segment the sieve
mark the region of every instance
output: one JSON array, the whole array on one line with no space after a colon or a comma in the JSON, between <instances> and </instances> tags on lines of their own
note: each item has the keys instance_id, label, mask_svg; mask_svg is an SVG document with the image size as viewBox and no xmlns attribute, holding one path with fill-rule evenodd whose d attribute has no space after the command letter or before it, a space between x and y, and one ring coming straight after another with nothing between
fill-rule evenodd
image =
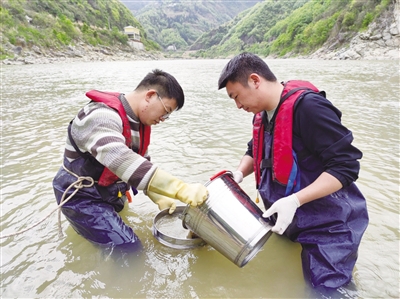
<instances>
[{"instance_id":1,"label":"sieve","mask_svg":"<svg viewBox=\"0 0 400 299\"><path fill-rule=\"evenodd\" d=\"M196 236L193 239L191 230L184 227L182 221L183 213L186 207L184 206L177 206L173 214L169 214L169 209L162 210L156 215L153 221L153 225L152 230L154 237L162 244L169 247L176 249L190 249L203 246L207 243L204 240Z\"/></svg>"}]
</instances>

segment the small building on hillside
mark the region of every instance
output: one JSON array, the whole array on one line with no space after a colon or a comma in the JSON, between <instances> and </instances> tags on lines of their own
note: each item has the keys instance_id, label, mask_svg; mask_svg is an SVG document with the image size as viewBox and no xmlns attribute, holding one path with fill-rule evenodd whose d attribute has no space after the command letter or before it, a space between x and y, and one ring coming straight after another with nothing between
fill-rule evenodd
<instances>
[{"instance_id":1,"label":"small building on hillside","mask_svg":"<svg viewBox=\"0 0 400 299\"><path fill-rule=\"evenodd\" d=\"M141 39L140 35L140 31L139 29L132 26L128 26L124 27L124 34L126 34L130 40L131 39L132 39L136 41L140 41Z\"/></svg>"},{"instance_id":2,"label":"small building on hillside","mask_svg":"<svg viewBox=\"0 0 400 299\"><path fill-rule=\"evenodd\" d=\"M144 48L144 47L141 41L140 31L139 29L132 26L127 26L125 27L124 28L124 35L125 33L128 37L128 44L132 47L136 49L143 50Z\"/></svg>"}]
</instances>

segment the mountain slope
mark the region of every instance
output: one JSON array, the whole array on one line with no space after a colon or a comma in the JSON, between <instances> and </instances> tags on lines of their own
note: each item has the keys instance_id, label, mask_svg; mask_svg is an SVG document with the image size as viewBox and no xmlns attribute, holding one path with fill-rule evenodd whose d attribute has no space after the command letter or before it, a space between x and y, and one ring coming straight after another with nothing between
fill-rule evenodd
<instances>
[{"instance_id":1,"label":"mountain slope","mask_svg":"<svg viewBox=\"0 0 400 299\"><path fill-rule=\"evenodd\" d=\"M146 0L142 0L144 1L138 0L120 0L133 14L134 15L136 16L138 11L150 3L152 1Z\"/></svg>"},{"instance_id":2,"label":"mountain slope","mask_svg":"<svg viewBox=\"0 0 400 299\"><path fill-rule=\"evenodd\" d=\"M208 33L203 34L191 47L191 50L209 49L213 46L218 46L209 51L209 54L218 55L228 52L229 53L240 51L250 44L258 43L263 41L265 32L274 26L277 22L286 18L296 9L305 4L308 0L294 0L278 1L268 0L257 4L241 13L232 20L222 25Z\"/></svg>"},{"instance_id":3,"label":"mountain slope","mask_svg":"<svg viewBox=\"0 0 400 299\"><path fill-rule=\"evenodd\" d=\"M192 45L192 49L204 49L193 55L199 57L226 57L241 51L248 51L265 56L271 55L276 56L290 56L311 54L326 43L335 47L340 47L348 43L359 32L367 29L368 25L388 9L389 5L393 5L394 0L306 0L288 0L282 1L266 0L244 12L231 22L224 24L210 33L203 35Z\"/></svg>"},{"instance_id":4,"label":"mountain slope","mask_svg":"<svg viewBox=\"0 0 400 299\"><path fill-rule=\"evenodd\" d=\"M219 25L224 23L230 20L240 12L252 6L262 0L250 0L246 1L240 0L202 0L196 1L172 0L158 0L156 1L151 1L135 13L136 16L147 32L148 36L159 44L165 49L169 46L174 46L178 49L186 49L195 42L200 35L211 30ZM139 7L143 5L143 1L135 2L128 0L120 0L128 7Z\"/></svg>"},{"instance_id":5,"label":"mountain slope","mask_svg":"<svg viewBox=\"0 0 400 299\"><path fill-rule=\"evenodd\" d=\"M87 44L93 46L125 47L129 49L127 36L123 32L123 27L131 25L141 30L141 40L147 49L157 49L157 45L147 39L143 27L127 8L119 0L72 0L68 1L40 0L31 1L27 0L2 0L0 8L0 31L2 38L0 53L2 58L14 56L13 47L30 47L35 46L37 52L43 52L47 49L58 50L80 44Z\"/></svg>"}]
</instances>

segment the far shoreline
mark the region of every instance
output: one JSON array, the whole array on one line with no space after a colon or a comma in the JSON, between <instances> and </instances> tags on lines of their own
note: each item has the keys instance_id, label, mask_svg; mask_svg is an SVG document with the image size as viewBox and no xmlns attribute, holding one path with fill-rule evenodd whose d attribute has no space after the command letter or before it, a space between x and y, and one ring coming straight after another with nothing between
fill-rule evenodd
<instances>
[{"instance_id":1,"label":"far shoreline","mask_svg":"<svg viewBox=\"0 0 400 299\"><path fill-rule=\"evenodd\" d=\"M145 61L168 60L214 60L223 59L227 60L232 58L234 56L224 57L206 58L167 56L160 54L155 55L151 53L144 55L125 55L121 56L117 55L107 55L102 56L98 55L92 55L81 57L70 57L64 56L60 57L34 56L17 56L12 59L8 58L0 61L1 65L36 65L59 64L83 62L87 63L94 62L113 62L136 61ZM315 54L315 53L309 56L301 56L279 57L271 56L263 57L263 59L270 60L276 60L280 59L284 60L297 59L301 60L306 59L318 61L319 60L346 60L350 61L354 60L371 61L381 61L385 60L390 61L398 61L400 58L398 54L396 57L386 55L354 59L347 58L341 59L338 57L329 57L326 55Z\"/></svg>"}]
</instances>

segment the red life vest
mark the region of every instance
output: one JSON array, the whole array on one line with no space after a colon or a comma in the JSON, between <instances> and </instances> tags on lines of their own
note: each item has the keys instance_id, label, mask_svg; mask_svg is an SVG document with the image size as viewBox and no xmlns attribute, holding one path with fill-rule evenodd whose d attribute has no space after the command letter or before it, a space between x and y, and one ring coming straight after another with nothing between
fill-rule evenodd
<instances>
[{"instance_id":1,"label":"red life vest","mask_svg":"<svg viewBox=\"0 0 400 299\"><path fill-rule=\"evenodd\" d=\"M308 91L320 92L314 85L307 81L293 80L285 83L284 88L281 95L281 99L274 116L275 120L273 124L274 127L272 151L271 155L272 159L272 170L273 180L283 185L288 185L288 182L294 168L294 161L292 145L293 123L293 114L295 103L300 97L303 92ZM264 125L262 120L263 112L255 115L253 123L253 148L254 170L257 189L261 179L261 165L263 158L264 136Z\"/></svg>"},{"instance_id":2,"label":"red life vest","mask_svg":"<svg viewBox=\"0 0 400 299\"><path fill-rule=\"evenodd\" d=\"M261 179L261 163L263 159L264 134L264 126L263 119L265 112L257 113L253 121L253 165L255 177L256 185L257 190Z\"/></svg>"},{"instance_id":3,"label":"red life vest","mask_svg":"<svg viewBox=\"0 0 400 299\"><path fill-rule=\"evenodd\" d=\"M120 100L119 99L120 93L112 92L105 92L94 90L92 90L86 93L87 97L96 102L101 102L112 108L117 111L121 118L123 123L123 131L122 133L125 139L125 143L130 149L132 140L130 124L125 110ZM140 144L138 154L144 156L147 150L148 146L150 142L150 136L151 130L150 126L147 126L140 123L139 128ZM97 183L101 186L108 186L114 183L119 180L118 176L117 176L110 170L105 166L104 169Z\"/></svg>"}]
</instances>

